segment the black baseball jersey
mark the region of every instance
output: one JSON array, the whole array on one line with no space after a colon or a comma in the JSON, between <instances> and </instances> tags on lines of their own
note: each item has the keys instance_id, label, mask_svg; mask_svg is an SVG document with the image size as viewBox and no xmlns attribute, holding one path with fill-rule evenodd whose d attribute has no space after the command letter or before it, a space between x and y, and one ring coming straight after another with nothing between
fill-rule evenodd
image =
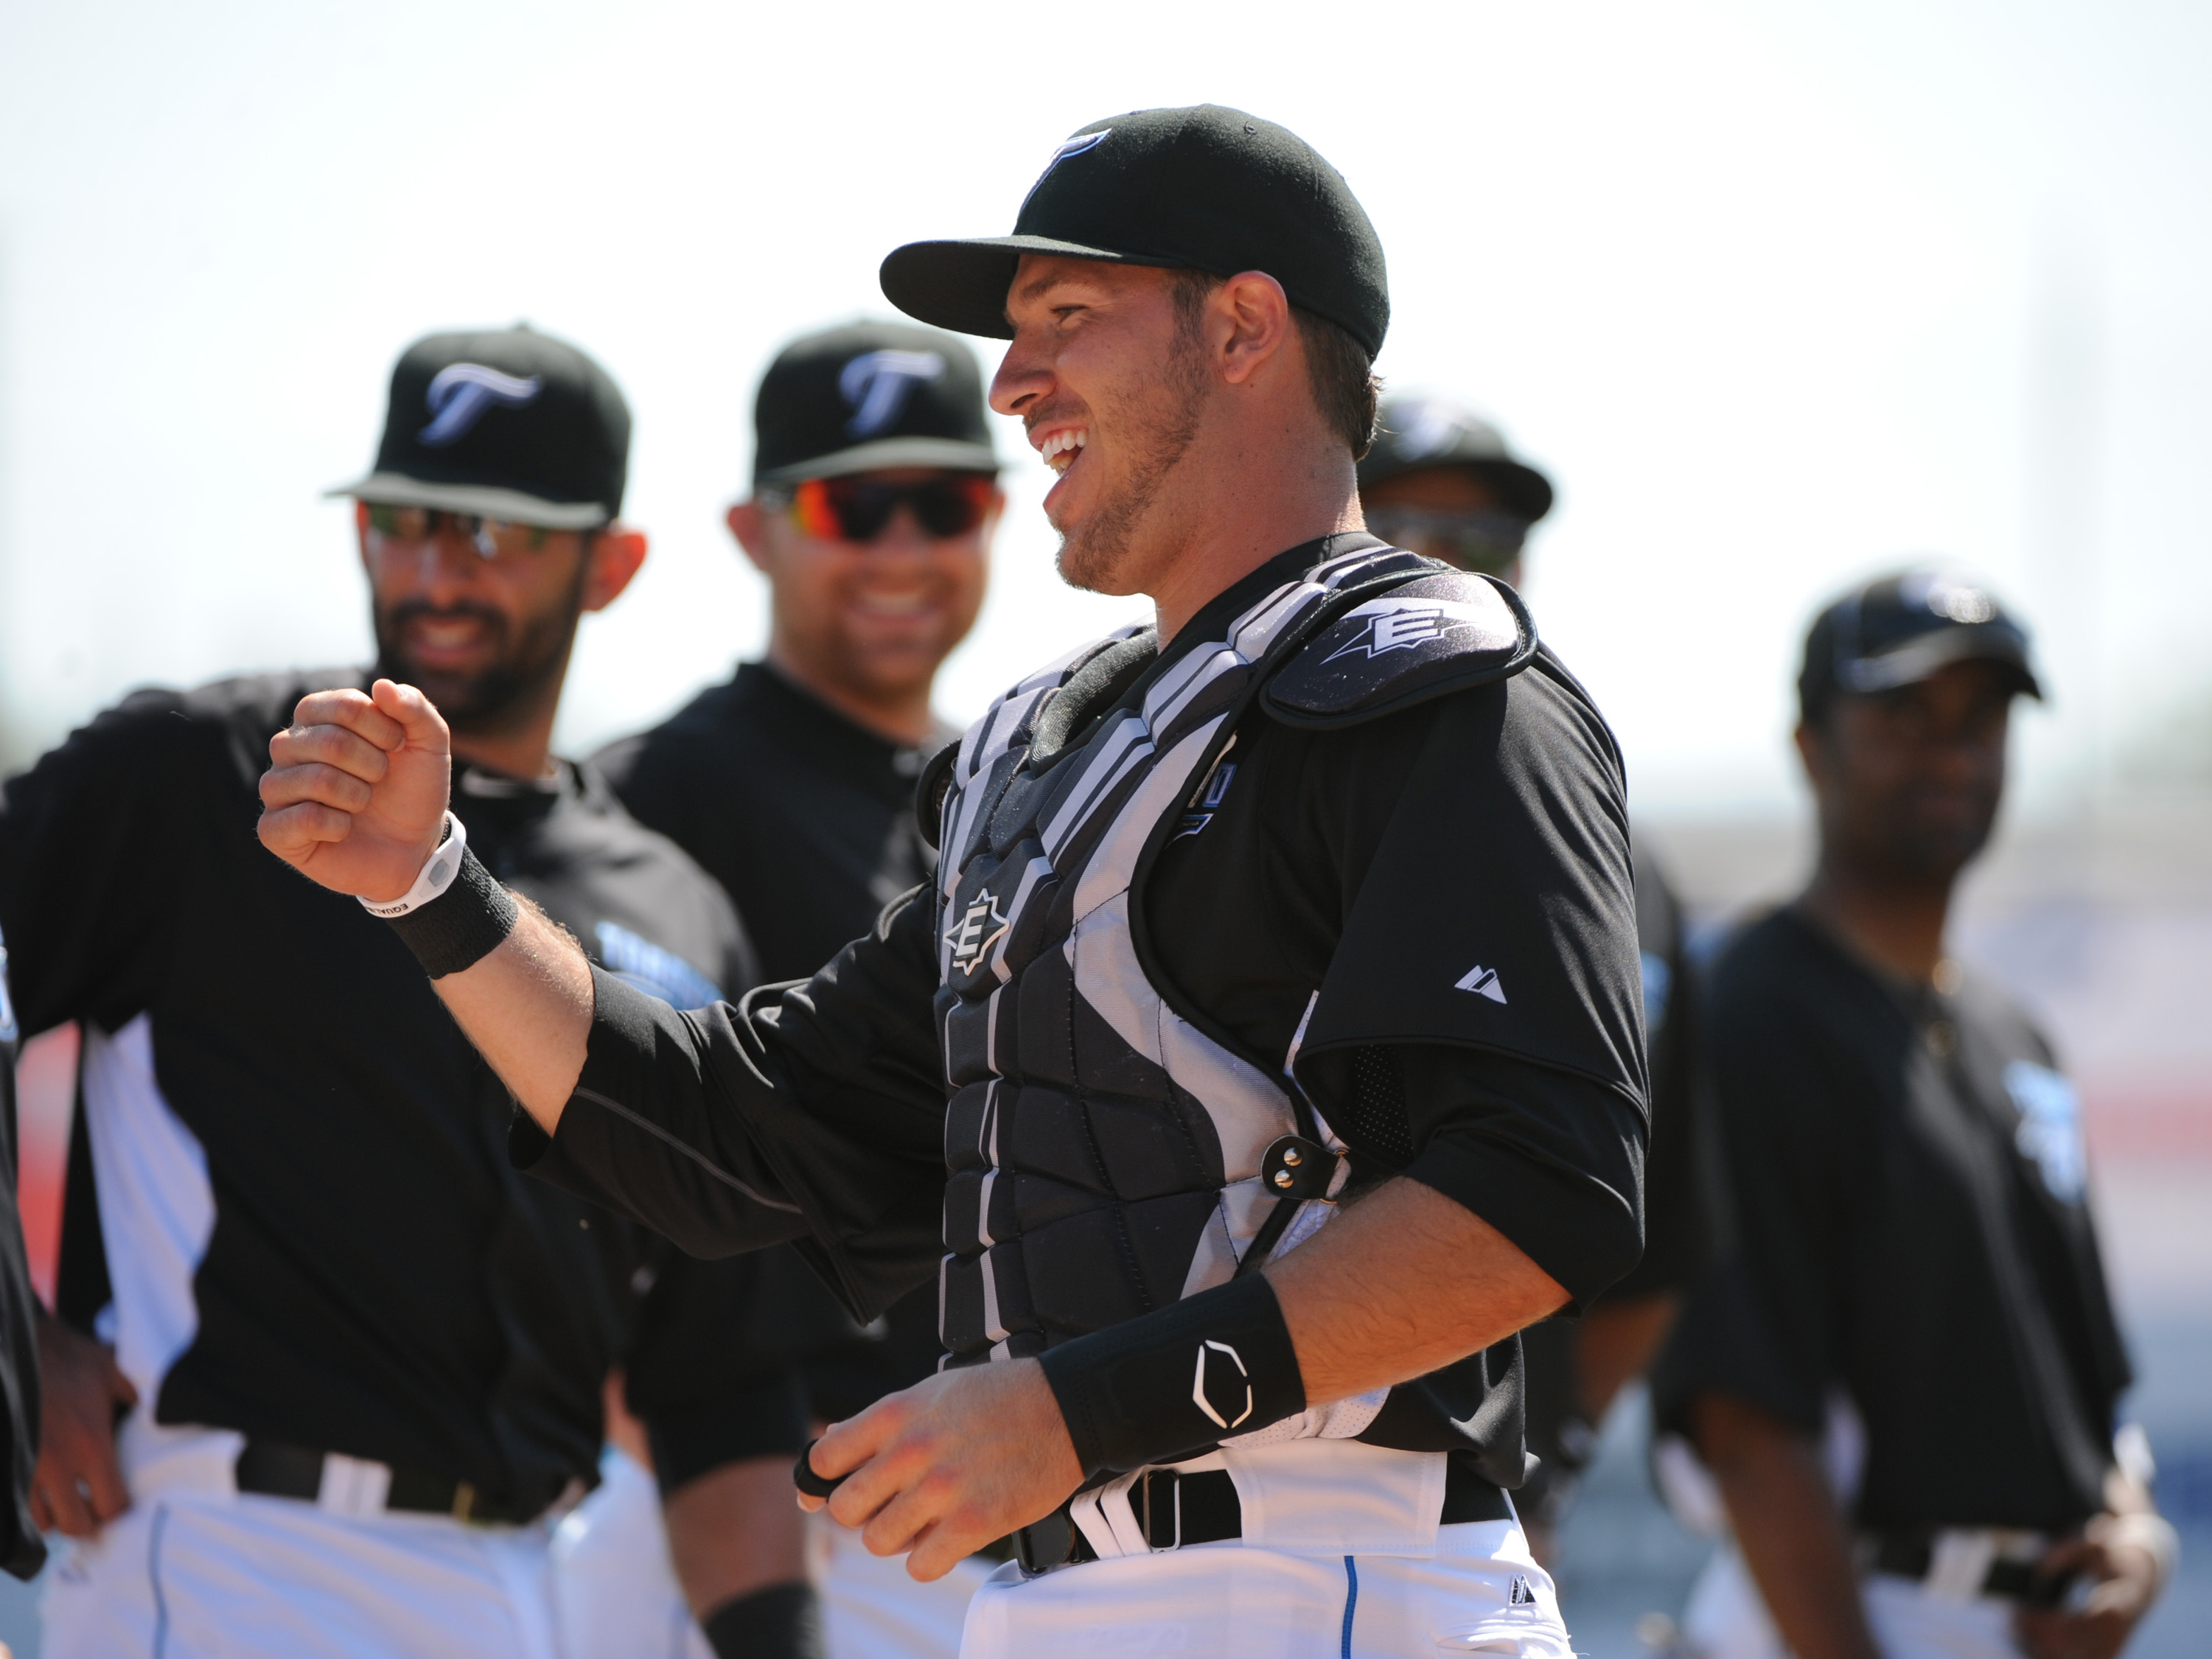
<instances>
[{"instance_id":1,"label":"black baseball jersey","mask_svg":"<svg viewBox=\"0 0 2212 1659\"><path fill-rule=\"evenodd\" d=\"M632 814L684 848L732 896L769 981L806 977L867 930L883 907L926 878L934 861L913 812L920 752L862 727L763 663L747 663L726 684L709 688L658 728L613 744L592 758Z\"/></svg>"},{"instance_id":2,"label":"black baseball jersey","mask_svg":"<svg viewBox=\"0 0 2212 1659\"><path fill-rule=\"evenodd\" d=\"M139 693L82 730L0 793L0 906L24 1029L86 1023L83 1119L104 1227L69 1229L70 1238L131 1242L105 1253L118 1360L159 1422L222 1426L465 1480L507 1504L542 1503L595 1468L602 1436L601 1382L629 1351L633 1401L652 1419L701 1422L727 1447L730 1418L778 1417L767 1451L799 1432L788 1382L727 1334L744 1285L684 1261L633 1224L520 1178L503 1155L510 1100L440 1005L418 965L387 926L271 858L255 837L268 742L307 690L368 679L343 669ZM752 975L750 954L723 895L676 847L635 823L593 775L565 763L547 784L521 784L459 768L453 803L483 861L575 933L603 970L661 1005L704 1002ZM713 1445L672 1448L679 1461L714 1462Z\"/></svg>"},{"instance_id":3,"label":"black baseball jersey","mask_svg":"<svg viewBox=\"0 0 2212 1659\"><path fill-rule=\"evenodd\" d=\"M15 1071L20 1031L9 988L9 964L4 934L0 933L0 1431L9 1462L8 1490L0 1498L0 1567L21 1579L35 1576L46 1556L41 1536L30 1518L28 1494L40 1437L39 1373L33 1333L34 1296L30 1285L17 1201L18 1138Z\"/></svg>"},{"instance_id":4,"label":"black baseball jersey","mask_svg":"<svg viewBox=\"0 0 2212 1659\"><path fill-rule=\"evenodd\" d=\"M1953 995L1891 980L1796 910L1782 910L1750 927L1717 963L1711 989L1711 1055L1729 1176L1732 1247L1691 1301L1654 1378L1659 1420L1680 1425L1694 1395L1710 1389L1744 1399L1813 1436L1821 1431L1831 1392L1844 1391L1864 1424L1867 1448L1857 1518L1868 1527L1996 1526L2063 1531L2102 1508L2117 1399L2130 1380L2088 1210L2076 1096L2040 1034L2008 997L1970 970Z\"/></svg>"},{"instance_id":5,"label":"black baseball jersey","mask_svg":"<svg viewBox=\"0 0 2212 1659\"><path fill-rule=\"evenodd\" d=\"M1254 709L1238 726L1231 773L1215 769L1133 899L1158 994L1218 1042L1273 1076L1291 1061L1365 1176L1403 1173L1455 1198L1500 1229L1579 1301L1595 1296L1633 1266L1640 1249L1644 1073L1621 772L1610 734L1577 684L1540 651L1522 672L1335 730ZM515 1153L552 1181L625 1207L703 1251L796 1239L863 1317L935 1271L942 1252L948 1082L932 1006L950 933L933 894L912 896L806 984L760 991L740 1004L676 1014L603 982L584 1074L552 1142L520 1121ZM1473 1449L1490 1478L1516 1484L1521 1475L1518 1347L1510 1342L1393 1393L1362 1438L1414 1449ZM1285 553L1217 599L1122 691L1121 708L1185 670L1188 652L1302 573L1381 544L1342 536Z\"/></svg>"},{"instance_id":6,"label":"black baseball jersey","mask_svg":"<svg viewBox=\"0 0 2212 1659\"><path fill-rule=\"evenodd\" d=\"M870 927L879 911L925 878L936 862L913 810L921 750L898 744L856 723L763 663L744 663L729 683L705 690L661 726L613 744L592 757L634 816L676 842L720 883L735 904L769 980L804 979ZM941 1357L936 1294L927 1285L895 1304L878 1322L806 1358L803 1368L817 1415L839 1420L933 1372ZM816 1301L815 1320L834 1316L826 1289L803 1267L778 1297ZM948 727L925 747L936 748L957 735ZM782 1261L764 1271L781 1280Z\"/></svg>"}]
</instances>

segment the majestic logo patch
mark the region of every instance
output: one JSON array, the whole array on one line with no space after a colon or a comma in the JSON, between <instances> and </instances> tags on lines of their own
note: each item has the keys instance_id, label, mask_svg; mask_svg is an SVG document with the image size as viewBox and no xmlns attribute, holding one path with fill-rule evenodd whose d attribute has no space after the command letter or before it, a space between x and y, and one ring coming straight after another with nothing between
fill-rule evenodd
<instances>
[{"instance_id":1,"label":"majestic logo patch","mask_svg":"<svg viewBox=\"0 0 2212 1659\"><path fill-rule=\"evenodd\" d=\"M1532 1586L1525 1576L1516 1574L1512 1579L1509 1595L1509 1602L1512 1605L1534 1605L1537 1599Z\"/></svg>"},{"instance_id":2,"label":"majestic logo patch","mask_svg":"<svg viewBox=\"0 0 2212 1659\"><path fill-rule=\"evenodd\" d=\"M1477 965L1455 983L1455 988L1473 993L1500 1005L1508 1002L1496 969Z\"/></svg>"},{"instance_id":3,"label":"majestic logo patch","mask_svg":"<svg viewBox=\"0 0 2212 1659\"><path fill-rule=\"evenodd\" d=\"M972 972L979 961L994 943L1007 932L1009 924L988 886L981 890L963 915L959 921L942 937L951 950L952 964L963 973Z\"/></svg>"},{"instance_id":4,"label":"majestic logo patch","mask_svg":"<svg viewBox=\"0 0 2212 1659\"><path fill-rule=\"evenodd\" d=\"M1358 607L1352 615L1364 621L1364 628L1323 660L1331 662L1358 651L1371 659L1389 652L1409 649L1465 630L1491 631L1498 621L1499 610L1461 601L1388 598Z\"/></svg>"},{"instance_id":5,"label":"majestic logo patch","mask_svg":"<svg viewBox=\"0 0 2212 1659\"><path fill-rule=\"evenodd\" d=\"M426 392L426 404L434 419L418 432L417 441L428 447L447 447L466 435L495 404L520 408L532 403L543 387L541 376L515 377L480 364L463 362L449 365L433 378Z\"/></svg>"},{"instance_id":6,"label":"majestic logo patch","mask_svg":"<svg viewBox=\"0 0 2212 1659\"><path fill-rule=\"evenodd\" d=\"M1255 1404L1248 1371L1233 1346L1206 1339L1197 1351L1193 1400L1208 1419L1223 1429L1232 1429L1251 1415Z\"/></svg>"},{"instance_id":7,"label":"majestic logo patch","mask_svg":"<svg viewBox=\"0 0 2212 1659\"><path fill-rule=\"evenodd\" d=\"M864 440L883 432L899 418L915 386L936 380L946 372L946 360L938 352L885 349L860 355L846 362L839 376L839 392L855 411L846 425L849 437Z\"/></svg>"}]
</instances>

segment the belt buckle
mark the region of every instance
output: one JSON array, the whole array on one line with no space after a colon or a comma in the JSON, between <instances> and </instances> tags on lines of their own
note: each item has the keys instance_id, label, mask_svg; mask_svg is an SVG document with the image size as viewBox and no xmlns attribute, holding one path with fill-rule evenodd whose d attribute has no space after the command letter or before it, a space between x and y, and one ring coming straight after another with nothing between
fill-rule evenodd
<instances>
[{"instance_id":1,"label":"belt buckle","mask_svg":"<svg viewBox=\"0 0 2212 1659\"><path fill-rule=\"evenodd\" d=\"M1142 1492L1142 1507L1139 1520L1146 1540L1152 1553L1164 1553L1179 1549L1182 1546L1182 1522L1180 1493L1181 1478L1175 1469L1147 1468L1140 1475L1138 1482ZM1153 1483L1156 1478L1164 1478L1170 1483L1174 1531L1172 1540L1165 1544L1157 1543L1153 1526Z\"/></svg>"}]
</instances>

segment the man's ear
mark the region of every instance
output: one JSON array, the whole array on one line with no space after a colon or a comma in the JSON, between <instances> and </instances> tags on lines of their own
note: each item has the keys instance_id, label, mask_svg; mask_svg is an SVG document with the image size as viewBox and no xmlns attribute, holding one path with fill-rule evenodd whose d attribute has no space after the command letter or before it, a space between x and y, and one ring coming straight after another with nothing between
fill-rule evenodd
<instances>
[{"instance_id":1,"label":"man's ear","mask_svg":"<svg viewBox=\"0 0 2212 1659\"><path fill-rule=\"evenodd\" d=\"M365 573L370 572L368 540L369 528L369 509L366 502L356 499L353 505L359 555Z\"/></svg>"},{"instance_id":2,"label":"man's ear","mask_svg":"<svg viewBox=\"0 0 2212 1659\"><path fill-rule=\"evenodd\" d=\"M647 555L647 539L644 532L617 523L599 532L591 541L587 574L582 607L586 611L602 611L621 595L638 573Z\"/></svg>"},{"instance_id":3,"label":"man's ear","mask_svg":"<svg viewBox=\"0 0 2212 1659\"><path fill-rule=\"evenodd\" d=\"M749 498L731 505L726 515L726 522L750 562L765 576L774 577L767 513L756 498Z\"/></svg>"},{"instance_id":4,"label":"man's ear","mask_svg":"<svg viewBox=\"0 0 2212 1659\"><path fill-rule=\"evenodd\" d=\"M1219 352L1218 362L1224 379L1232 385L1248 383L1267 364L1281 354L1292 326L1290 302L1279 281L1261 271L1247 271L1229 278L1208 297L1214 324L1208 332Z\"/></svg>"},{"instance_id":5,"label":"man's ear","mask_svg":"<svg viewBox=\"0 0 2212 1659\"><path fill-rule=\"evenodd\" d=\"M1830 757L1826 736L1819 727L1802 720L1793 731L1793 738L1808 780L1817 795L1827 773Z\"/></svg>"}]
</instances>

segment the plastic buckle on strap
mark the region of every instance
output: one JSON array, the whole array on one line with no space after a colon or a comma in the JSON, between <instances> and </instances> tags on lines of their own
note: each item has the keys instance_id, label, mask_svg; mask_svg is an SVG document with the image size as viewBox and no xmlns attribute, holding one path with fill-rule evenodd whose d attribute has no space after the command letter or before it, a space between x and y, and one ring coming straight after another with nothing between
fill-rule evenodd
<instances>
[{"instance_id":1,"label":"plastic buckle on strap","mask_svg":"<svg viewBox=\"0 0 2212 1659\"><path fill-rule=\"evenodd\" d=\"M1170 1468L1148 1468L1140 1475L1139 1484L1142 1494L1140 1522L1147 1544L1154 1553L1172 1551L1182 1547L1182 1480L1176 1471ZM1160 1542L1155 1528L1154 1482L1163 1480L1168 1483L1170 1491L1167 1508L1173 1519L1173 1530L1168 1542Z\"/></svg>"}]
</instances>

